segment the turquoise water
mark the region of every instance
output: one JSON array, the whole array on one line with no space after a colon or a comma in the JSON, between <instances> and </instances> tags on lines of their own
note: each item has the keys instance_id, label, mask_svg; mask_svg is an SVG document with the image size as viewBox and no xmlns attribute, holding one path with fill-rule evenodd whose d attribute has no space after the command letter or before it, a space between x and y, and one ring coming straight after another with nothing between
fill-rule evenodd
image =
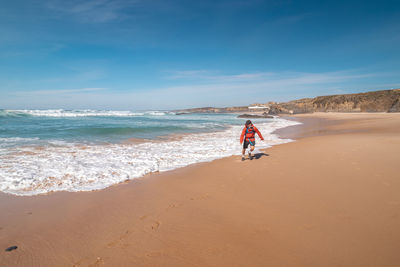
<instances>
[{"instance_id":1,"label":"turquoise water","mask_svg":"<svg viewBox=\"0 0 400 267\"><path fill-rule=\"evenodd\" d=\"M156 111L140 112L121 111L67 110L0 110L0 139L4 145L7 140L8 146L22 144L44 144L49 141L53 142L57 141L91 143L116 143L130 138L153 139L172 134L203 132L211 132L224 129L229 125L242 124L244 120L236 118L235 114L192 114L176 115L173 113Z\"/></svg>"}]
</instances>

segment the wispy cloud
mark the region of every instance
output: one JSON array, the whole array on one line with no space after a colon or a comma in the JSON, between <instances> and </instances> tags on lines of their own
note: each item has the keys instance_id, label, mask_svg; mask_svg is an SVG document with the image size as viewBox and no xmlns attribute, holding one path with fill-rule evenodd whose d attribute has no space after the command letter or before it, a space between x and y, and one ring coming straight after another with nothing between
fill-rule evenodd
<instances>
[{"instance_id":1,"label":"wispy cloud","mask_svg":"<svg viewBox=\"0 0 400 267\"><path fill-rule=\"evenodd\" d=\"M126 15L123 13L124 9L132 6L138 2L138 0L95 0L91 1L79 0L66 1L58 0L51 0L45 4L45 7L59 13L67 15L72 16L82 22L97 23L103 23L118 20L124 19Z\"/></svg>"},{"instance_id":2,"label":"wispy cloud","mask_svg":"<svg viewBox=\"0 0 400 267\"><path fill-rule=\"evenodd\" d=\"M216 81L225 82L235 82L265 79L263 78L271 77L275 73L265 72L246 73L234 74L222 74L218 71L202 70L190 70L186 71L166 71L169 75L166 76L167 79L172 79L177 80L179 79L205 81L211 81L218 82Z\"/></svg>"},{"instance_id":3,"label":"wispy cloud","mask_svg":"<svg viewBox=\"0 0 400 267\"><path fill-rule=\"evenodd\" d=\"M19 91L11 93L12 95L29 97L30 96L45 96L60 95L58 96L65 95L73 95L85 93L91 93L106 90L106 88L82 88L78 89L64 89L44 90L23 91Z\"/></svg>"},{"instance_id":4,"label":"wispy cloud","mask_svg":"<svg viewBox=\"0 0 400 267\"><path fill-rule=\"evenodd\" d=\"M383 75L382 73L358 73L354 71L343 71L319 73L289 72L256 72L250 73L228 74L222 74L216 71L198 70L191 70L187 71L168 71L169 75L165 78L170 79L179 80L177 79L211 83L216 82L232 83L243 82L249 83L256 82L257 84L261 83L288 84L286 83L297 84L306 84L329 83L341 82L347 80L373 77Z\"/></svg>"},{"instance_id":5,"label":"wispy cloud","mask_svg":"<svg viewBox=\"0 0 400 267\"><path fill-rule=\"evenodd\" d=\"M106 71L99 69L85 70L82 68L67 67L68 70L73 72L73 74L55 77L45 78L47 79L42 79L41 82L50 83L55 83L72 82L70 81L77 82L83 82L94 81L102 79L107 76L106 75Z\"/></svg>"}]
</instances>

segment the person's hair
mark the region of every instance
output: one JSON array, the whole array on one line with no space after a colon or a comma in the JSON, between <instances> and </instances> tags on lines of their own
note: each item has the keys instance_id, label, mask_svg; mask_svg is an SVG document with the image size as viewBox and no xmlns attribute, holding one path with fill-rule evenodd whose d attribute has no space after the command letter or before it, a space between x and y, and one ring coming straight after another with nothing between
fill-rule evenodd
<instances>
[{"instance_id":1,"label":"person's hair","mask_svg":"<svg viewBox=\"0 0 400 267\"><path fill-rule=\"evenodd\" d=\"M249 125L252 124L251 120L247 120L245 124L245 125Z\"/></svg>"}]
</instances>

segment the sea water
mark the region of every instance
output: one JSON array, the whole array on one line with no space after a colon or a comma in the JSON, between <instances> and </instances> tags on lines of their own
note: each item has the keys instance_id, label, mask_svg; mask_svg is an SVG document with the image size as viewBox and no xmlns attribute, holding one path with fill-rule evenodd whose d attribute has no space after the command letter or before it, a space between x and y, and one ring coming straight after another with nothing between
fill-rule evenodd
<instances>
[{"instance_id":1,"label":"sea water","mask_svg":"<svg viewBox=\"0 0 400 267\"><path fill-rule=\"evenodd\" d=\"M17 195L34 195L57 191L86 191L106 188L111 185L139 177L152 172L167 171L195 163L209 161L241 153L239 137L246 119L239 119L236 114L189 114L177 115L173 112L157 111L134 112L130 111L94 110L58 110L0 110L0 191ZM290 142L290 139L281 139L272 131L298 123L275 117L270 119L256 119L252 121L265 137L264 143L257 140L257 148L267 148L273 145Z\"/></svg>"}]
</instances>

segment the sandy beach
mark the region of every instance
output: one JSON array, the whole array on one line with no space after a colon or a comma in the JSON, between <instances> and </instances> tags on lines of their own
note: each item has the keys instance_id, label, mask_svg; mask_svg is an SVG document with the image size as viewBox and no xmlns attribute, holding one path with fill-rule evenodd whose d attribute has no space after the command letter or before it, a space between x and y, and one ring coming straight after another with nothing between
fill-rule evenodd
<instances>
[{"instance_id":1,"label":"sandy beach","mask_svg":"<svg viewBox=\"0 0 400 267\"><path fill-rule=\"evenodd\" d=\"M397 266L400 261L400 164L400 113L317 113L288 117L305 123L280 130L279 135L297 140L291 143L275 146L267 150L256 159L241 162L238 155L206 163L202 163L168 172L149 175L99 191L74 193L62 192L30 197L20 197L0 193L0 266ZM5 252L9 246L19 246L16 250Z\"/></svg>"}]
</instances>

